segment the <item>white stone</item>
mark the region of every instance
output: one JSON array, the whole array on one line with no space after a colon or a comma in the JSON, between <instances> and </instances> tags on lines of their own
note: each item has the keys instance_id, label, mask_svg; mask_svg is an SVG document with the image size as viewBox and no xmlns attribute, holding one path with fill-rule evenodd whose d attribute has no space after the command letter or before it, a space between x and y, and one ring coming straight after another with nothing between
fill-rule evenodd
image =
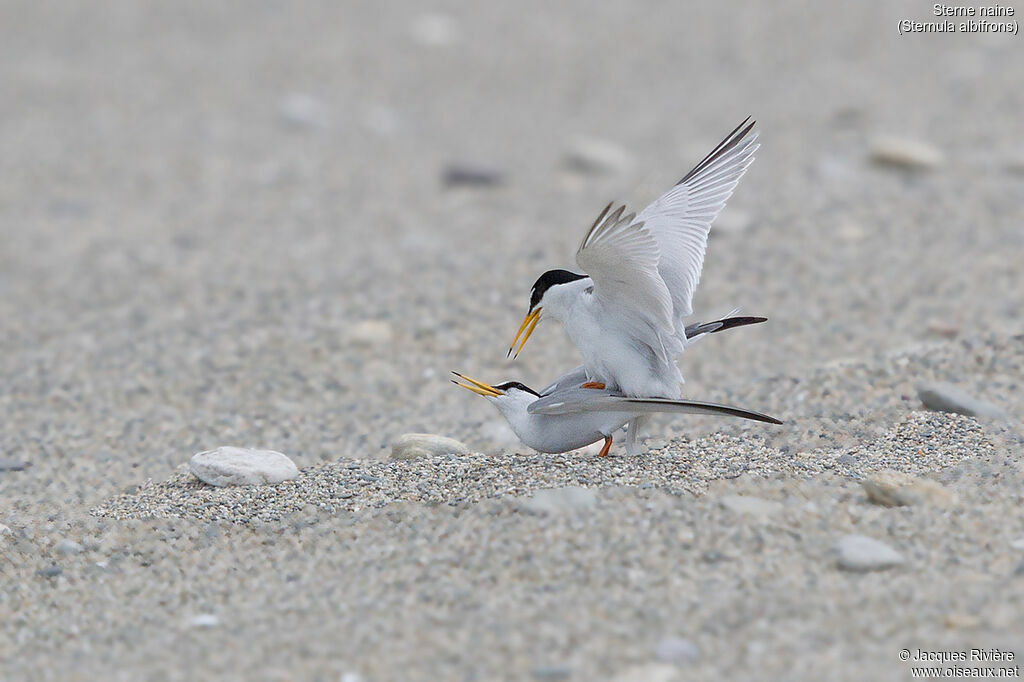
<instances>
[{"instance_id":1,"label":"white stone","mask_svg":"<svg viewBox=\"0 0 1024 682\"><path fill-rule=\"evenodd\" d=\"M766 517L782 511L783 507L781 503L752 496L738 495L728 495L720 500L721 506L737 514L758 517Z\"/></svg>"},{"instance_id":2,"label":"white stone","mask_svg":"<svg viewBox=\"0 0 1024 682\"><path fill-rule=\"evenodd\" d=\"M667 637L659 641L656 647L655 653L657 660L668 663L679 664L691 663L697 661L700 656L700 652L697 646L688 640L676 637Z\"/></svg>"},{"instance_id":3,"label":"white stone","mask_svg":"<svg viewBox=\"0 0 1024 682\"><path fill-rule=\"evenodd\" d=\"M1016 550L1024 550L1024 537L1010 541L1010 547Z\"/></svg>"},{"instance_id":4,"label":"white stone","mask_svg":"<svg viewBox=\"0 0 1024 682\"><path fill-rule=\"evenodd\" d=\"M329 117L326 107L317 99L307 94L301 93L290 93L283 98L280 105L280 115L286 123L296 128L317 129L322 129L327 127L329 123Z\"/></svg>"},{"instance_id":5,"label":"white stone","mask_svg":"<svg viewBox=\"0 0 1024 682\"><path fill-rule=\"evenodd\" d=\"M393 340L393 331L391 327L387 322L380 320L366 320L353 324L348 330L348 338L351 342L364 345L373 345L389 343Z\"/></svg>"},{"instance_id":6,"label":"white stone","mask_svg":"<svg viewBox=\"0 0 1024 682\"><path fill-rule=\"evenodd\" d=\"M587 173L596 173L619 172L629 169L633 163L631 154L614 142L590 137L578 137L572 141L566 157L566 161L572 169Z\"/></svg>"},{"instance_id":7,"label":"white stone","mask_svg":"<svg viewBox=\"0 0 1024 682\"><path fill-rule=\"evenodd\" d=\"M290 458L281 453L268 450L259 450L226 446L217 449L198 453L191 458L189 468L194 475L205 483L216 486L272 484L295 478L299 473L297 468Z\"/></svg>"},{"instance_id":8,"label":"white stone","mask_svg":"<svg viewBox=\"0 0 1024 682\"><path fill-rule=\"evenodd\" d=\"M634 666L620 671L612 678L613 682L671 682L677 679L678 670L675 666L663 663L649 663L644 665Z\"/></svg>"},{"instance_id":9,"label":"white stone","mask_svg":"<svg viewBox=\"0 0 1024 682\"><path fill-rule=\"evenodd\" d=\"M872 157L876 163L908 169L929 169L937 167L943 163L944 157L941 151L928 143L900 137L890 136L880 136L872 143L871 148Z\"/></svg>"},{"instance_id":10,"label":"white stone","mask_svg":"<svg viewBox=\"0 0 1024 682\"><path fill-rule=\"evenodd\" d=\"M432 434L418 433L408 433L400 436L392 445L391 460L407 460L416 458L449 454L464 455L470 452L469 447L457 440Z\"/></svg>"},{"instance_id":11,"label":"white stone","mask_svg":"<svg viewBox=\"0 0 1024 682\"><path fill-rule=\"evenodd\" d=\"M926 504L938 507L948 506L952 500L952 494L939 483L928 479L919 478L900 472L887 470L874 473L861 482L869 501L884 506L908 506Z\"/></svg>"},{"instance_id":12,"label":"white stone","mask_svg":"<svg viewBox=\"0 0 1024 682\"><path fill-rule=\"evenodd\" d=\"M443 47L453 44L458 40L460 31L458 22L451 16L435 13L430 13L417 16L411 25L410 32L414 40L421 45L427 47Z\"/></svg>"},{"instance_id":13,"label":"white stone","mask_svg":"<svg viewBox=\"0 0 1024 682\"><path fill-rule=\"evenodd\" d=\"M554 514L580 511L594 507L597 503L597 496L594 490L581 487L564 487L560 488L541 489L534 492L532 496L523 502L522 509L528 512L542 514Z\"/></svg>"},{"instance_id":14,"label":"white stone","mask_svg":"<svg viewBox=\"0 0 1024 682\"><path fill-rule=\"evenodd\" d=\"M58 553L64 555L68 555L81 553L84 549L82 545L70 539L64 539L56 544L55 551Z\"/></svg>"},{"instance_id":15,"label":"white stone","mask_svg":"<svg viewBox=\"0 0 1024 682\"><path fill-rule=\"evenodd\" d=\"M188 626L199 628L208 628L217 626L219 623L219 619L214 614L202 614L195 616L188 621Z\"/></svg>"},{"instance_id":16,"label":"white stone","mask_svg":"<svg viewBox=\"0 0 1024 682\"><path fill-rule=\"evenodd\" d=\"M900 553L888 545L868 537L860 535L846 535L836 543L835 548L839 555L838 566L844 570L861 572L886 569L903 564L906 560Z\"/></svg>"}]
</instances>

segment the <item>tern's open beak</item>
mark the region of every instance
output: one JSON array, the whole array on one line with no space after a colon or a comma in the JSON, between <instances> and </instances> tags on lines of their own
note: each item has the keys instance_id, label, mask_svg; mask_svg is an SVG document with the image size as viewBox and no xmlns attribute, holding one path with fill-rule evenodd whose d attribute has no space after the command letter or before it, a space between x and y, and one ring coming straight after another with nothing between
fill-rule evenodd
<instances>
[{"instance_id":1,"label":"tern's open beak","mask_svg":"<svg viewBox=\"0 0 1024 682\"><path fill-rule=\"evenodd\" d=\"M542 307L537 307L526 315L508 351L508 355L512 355L513 350L522 337L521 341L513 359L521 352L527 341L532 334L540 318Z\"/></svg>"},{"instance_id":2,"label":"tern's open beak","mask_svg":"<svg viewBox=\"0 0 1024 682\"><path fill-rule=\"evenodd\" d=\"M452 383L485 397L496 397L504 394L502 392L487 384L475 380L453 371L454 375L466 383L461 383L453 379Z\"/></svg>"}]
</instances>

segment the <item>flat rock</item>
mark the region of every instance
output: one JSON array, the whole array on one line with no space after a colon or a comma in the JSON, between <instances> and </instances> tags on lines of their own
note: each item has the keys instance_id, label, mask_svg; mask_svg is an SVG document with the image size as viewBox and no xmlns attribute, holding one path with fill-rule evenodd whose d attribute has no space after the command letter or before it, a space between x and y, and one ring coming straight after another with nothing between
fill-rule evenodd
<instances>
[{"instance_id":1,"label":"flat rock","mask_svg":"<svg viewBox=\"0 0 1024 682\"><path fill-rule=\"evenodd\" d=\"M631 154L616 143L606 140L590 137L577 137L571 143L566 155L566 164L571 168L582 173L595 174L603 173L620 172L629 169L633 163Z\"/></svg>"},{"instance_id":2,"label":"flat rock","mask_svg":"<svg viewBox=\"0 0 1024 682\"><path fill-rule=\"evenodd\" d=\"M393 339L394 334L391 325L384 321L380 320L364 320L351 325L348 329L347 334L349 341L357 344L370 346L381 344L390 343Z\"/></svg>"},{"instance_id":3,"label":"flat rock","mask_svg":"<svg viewBox=\"0 0 1024 682\"><path fill-rule=\"evenodd\" d=\"M455 163L447 166L443 173L443 183L448 187L464 186L489 187L501 184L504 180L504 174L498 169L482 165L465 163Z\"/></svg>"},{"instance_id":4,"label":"flat rock","mask_svg":"<svg viewBox=\"0 0 1024 682\"><path fill-rule=\"evenodd\" d=\"M31 464L28 462L18 459L0 458L0 471L20 471L28 468Z\"/></svg>"},{"instance_id":5,"label":"flat rock","mask_svg":"<svg viewBox=\"0 0 1024 682\"><path fill-rule=\"evenodd\" d=\"M887 569L903 564L905 560L902 554L886 544L868 537L860 535L846 535L835 544L834 548L838 554L838 567L843 570L861 572Z\"/></svg>"},{"instance_id":6,"label":"flat rock","mask_svg":"<svg viewBox=\"0 0 1024 682\"><path fill-rule=\"evenodd\" d=\"M296 129L323 129L329 126L329 115L326 107L319 99L304 93L290 93L282 99L279 108L280 115L283 122Z\"/></svg>"},{"instance_id":7,"label":"flat rock","mask_svg":"<svg viewBox=\"0 0 1024 682\"><path fill-rule=\"evenodd\" d=\"M55 551L60 554L67 555L76 554L80 553L84 550L83 546L79 543L69 539L64 539L56 544Z\"/></svg>"},{"instance_id":8,"label":"flat rock","mask_svg":"<svg viewBox=\"0 0 1024 682\"><path fill-rule=\"evenodd\" d=\"M871 156L873 161L881 165L913 170L931 169L940 166L944 161L944 156L940 150L929 144L921 141L895 136L880 136L871 144Z\"/></svg>"},{"instance_id":9,"label":"flat rock","mask_svg":"<svg viewBox=\"0 0 1024 682\"><path fill-rule=\"evenodd\" d=\"M571 486L560 488L548 488L535 491L533 495L522 503L522 509L528 512L542 514L554 514L576 512L594 507L597 503L597 495L593 489Z\"/></svg>"},{"instance_id":10,"label":"flat rock","mask_svg":"<svg viewBox=\"0 0 1024 682\"><path fill-rule=\"evenodd\" d=\"M187 623L188 626L198 628L209 628L217 626L219 624L219 620L217 616L213 614L199 614L189 619Z\"/></svg>"},{"instance_id":11,"label":"flat rock","mask_svg":"<svg viewBox=\"0 0 1024 682\"><path fill-rule=\"evenodd\" d=\"M647 664L630 667L620 671L612 678L612 682L671 682L677 679L678 671L676 667L672 665L663 663L649 663Z\"/></svg>"},{"instance_id":12,"label":"flat rock","mask_svg":"<svg viewBox=\"0 0 1024 682\"><path fill-rule=\"evenodd\" d=\"M783 509L783 505L778 502L750 496L740 495L729 495L722 498L720 501L721 506L737 514L758 517L766 517L779 512Z\"/></svg>"},{"instance_id":13,"label":"flat rock","mask_svg":"<svg viewBox=\"0 0 1024 682\"><path fill-rule=\"evenodd\" d=\"M997 406L991 403L974 397L958 387L947 382L931 382L918 385L917 389L919 398L927 409L935 411L956 413L976 417L990 417L1000 419L1007 419L1007 413Z\"/></svg>"},{"instance_id":14,"label":"flat rock","mask_svg":"<svg viewBox=\"0 0 1024 682\"><path fill-rule=\"evenodd\" d=\"M869 501L886 507L920 505L925 504L937 507L947 507L952 501L952 495L949 490L936 481L916 477L897 471L886 470L874 473L861 482Z\"/></svg>"},{"instance_id":15,"label":"flat rock","mask_svg":"<svg viewBox=\"0 0 1024 682\"><path fill-rule=\"evenodd\" d=\"M658 661L675 664L687 664L697 661L700 657L700 650L694 643L686 639L675 637L666 637L658 642L655 651L655 655Z\"/></svg>"},{"instance_id":16,"label":"flat rock","mask_svg":"<svg viewBox=\"0 0 1024 682\"><path fill-rule=\"evenodd\" d=\"M190 472L204 482L216 486L245 486L277 483L295 478L299 472L292 460L285 455L275 451L224 446L217 449L198 453L191 458L189 465Z\"/></svg>"},{"instance_id":17,"label":"flat rock","mask_svg":"<svg viewBox=\"0 0 1024 682\"><path fill-rule=\"evenodd\" d=\"M451 438L425 433L408 433L400 436L392 445L391 459L400 460L408 460L423 457L449 454L464 455L470 452L469 448L461 442Z\"/></svg>"}]
</instances>

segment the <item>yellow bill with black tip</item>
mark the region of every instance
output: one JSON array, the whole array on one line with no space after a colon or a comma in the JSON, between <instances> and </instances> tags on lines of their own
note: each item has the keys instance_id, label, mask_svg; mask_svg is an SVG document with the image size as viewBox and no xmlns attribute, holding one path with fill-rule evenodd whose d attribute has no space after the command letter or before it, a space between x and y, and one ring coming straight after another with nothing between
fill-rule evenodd
<instances>
[{"instance_id":1,"label":"yellow bill with black tip","mask_svg":"<svg viewBox=\"0 0 1024 682\"><path fill-rule=\"evenodd\" d=\"M518 341L520 347L515 352L513 359L521 352L528 339L532 334L536 326L539 321L542 308L538 307L526 315L508 351L508 355L512 355Z\"/></svg>"},{"instance_id":2,"label":"yellow bill with black tip","mask_svg":"<svg viewBox=\"0 0 1024 682\"><path fill-rule=\"evenodd\" d=\"M466 383L461 383L455 380L452 380L456 385L471 391L479 395L486 397L495 397L503 394L491 386L453 371L453 374Z\"/></svg>"}]
</instances>

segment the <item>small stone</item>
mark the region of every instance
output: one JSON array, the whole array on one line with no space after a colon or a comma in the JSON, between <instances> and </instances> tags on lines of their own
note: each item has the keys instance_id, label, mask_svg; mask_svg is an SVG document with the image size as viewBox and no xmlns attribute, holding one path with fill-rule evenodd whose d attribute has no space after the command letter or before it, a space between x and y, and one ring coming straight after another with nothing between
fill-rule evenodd
<instances>
[{"instance_id":1,"label":"small stone","mask_svg":"<svg viewBox=\"0 0 1024 682\"><path fill-rule=\"evenodd\" d=\"M954 338L959 335L961 330L959 326L942 319L937 319L929 322L927 328L928 333L940 337L950 339Z\"/></svg>"},{"instance_id":2,"label":"small stone","mask_svg":"<svg viewBox=\"0 0 1024 682\"><path fill-rule=\"evenodd\" d=\"M972 628L977 627L980 621L977 617L967 614L962 614L954 613L948 615L945 619L944 624L946 628L951 629Z\"/></svg>"},{"instance_id":3,"label":"small stone","mask_svg":"<svg viewBox=\"0 0 1024 682\"><path fill-rule=\"evenodd\" d=\"M737 495L728 495L720 500L721 506L737 514L764 518L779 512L783 509L783 505L778 502L759 498L751 496Z\"/></svg>"},{"instance_id":4,"label":"small stone","mask_svg":"<svg viewBox=\"0 0 1024 682\"><path fill-rule=\"evenodd\" d=\"M917 170L932 169L942 164L944 160L942 152L928 143L910 139L892 136L883 136L876 139L871 146L871 157L877 164L906 169Z\"/></svg>"},{"instance_id":5,"label":"small stone","mask_svg":"<svg viewBox=\"0 0 1024 682\"><path fill-rule=\"evenodd\" d=\"M663 662L677 664L687 664L697 661L700 657L700 652L698 647L693 643L686 639L675 637L667 637L660 640L656 646L655 655L658 660Z\"/></svg>"},{"instance_id":6,"label":"small stone","mask_svg":"<svg viewBox=\"0 0 1024 682\"><path fill-rule=\"evenodd\" d=\"M624 171L632 166L632 158L629 152L613 142L596 138L580 137L572 141L566 156L566 162L569 167L581 173L594 174L618 172Z\"/></svg>"},{"instance_id":7,"label":"small stone","mask_svg":"<svg viewBox=\"0 0 1024 682\"><path fill-rule=\"evenodd\" d=\"M30 462L23 461L18 459L0 458L0 472L5 471L21 471L31 466Z\"/></svg>"},{"instance_id":8,"label":"small stone","mask_svg":"<svg viewBox=\"0 0 1024 682\"><path fill-rule=\"evenodd\" d=\"M280 114L283 121L287 124L298 129L322 129L327 127L329 123L329 116L323 103L310 95L302 93L290 93L283 98L280 105Z\"/></svg>"},{"instance_id":9,"label":"small stone","mask_svg":"<svg viewBox=\"0 0 1024 682\"><path fill-rule=\"evenodd\" d=\"M717 233L726 234L739 234L747 231L752 225L754 221L753 215L749 212L736 207L728 206L716 219L711 229L712 236Z\"/></svg>"},{"instance_id":10,"label":"small stone","mask_svg":"<svg viewBox=\"0 0 1024 682\"><path fill-rule=\"evenodd\" d=\"M552 514L577 512L594 507L597 503L597 496L594 490L580 487L562 487L536 490L531 497L523 502L522 509L527 512L541 514Z\"/></svg>"},{"instance_id":11,"label":"small stone","mask_svg":"<svg viewBox=\"0 0 1024 682\"><path fill-rule=\"evenodd\" d=\"M571 668L566 665L544 665L533 667L530 672L532 677L539 680L559 680L568 679L571 675Z\"/></svg>"},{"instance_id":12,"label":"small stone","mask_svg":"<svg viewBox=\"0 0 1024 682\"><path fill-rule=\"evenodd\" d=\"M988 417L1000 419L1007 419L1007 414L1002 409L991 403L975 398L955 385L945 382L932 382L918 385L917 389L919 398L926 408L933 411L950 412L976 417Z\"/></svg>"},{"instance_id":13,"label":"small stone","mask_svg":"<svg viewBox=\"0 0 1024 682\"><path fill-rule=\"evenodd\" d=\"M82 545L70 539L64 539L56 544L55 551L58 553L64 555L68 555L81 553L84 549Z\"/></svg>"},{"instance_id":14,"label":"small stone","mask_svg":"<svg viewBox=\"0 0 1024 682\"><path fill-rule=\"evenodd\" d=\"M192 474L207 484L218 486L240 485L246 486L277 483L296 478L300 472L290 458L283 454L275 451L224 446L217 449L198 453L191 458L189 468Z\"/></svg>"},{"instance_id":15,"label":"small stone","mask_svg":"<svg viewBox=\"0 0 1024 682\"><path fill-rule=\"evenodd\" d=\"M671 682L677 678L678 671L675 666L663 663L649 663L644 665L634 666L620 671L612 678L613 682Z\"/></svg>"},{"instance_id":16,"label":"small stone","mask_svg":"<svg viewBox=\"0 0 1024 682\"><path fill-rule=\"evenodd\" d=\"M861 483L870 502L887 507L920 505L925 504L941 508L950 505L953 496L946 488L936 481L912 476L901 472L887 470L875 473L864 479Z\"/></svg>"},{"instance_id":17,"label":"small stone","mask_svg":"<svg viewBox=\"0 0 1024 682\"><path fill-rule=\"evenodd\" d=\"M348 339L352 342L357 344L371 346L389 343L393 340L393 331L390 324L381 320L365 320L354 324L348 330Z\"/></svg>"},{"instance_id":18,"label":"small stone","mask_svg":"<svg viewBox=\"0 0 1024 682\"><path fill-rule=\"evenodd\" d=\"M905 560L901 554L888 545L868 537L860 535L846 535L836 543L835 548L839 555L838 562L839 568L843 570L861 572L886 569L903 564Z\"/></svg>"},{"instance_id":19,"label":"small stone","mask_svg":"<svg viewBox=\"0 0 1024 682\"><path fill-rule=\"evenodd\" d=\"M3 524L0 524L0 537L5 537L13 535L13 531L7 526Z\"/></svg>"},{"instance_id":20,"label":"small stone","mask_svg":"<svg viewBox=\"0 0 1024 682\"><path fill-rule=\"evenodd\" d=\"M445 168L443 175L443 183L448 187L461 186L489 187L501 184L505 180L502 172L496 169L472 164L451 164Z\"/></svg>"},{"instance_id":21,"label":"small stone","mask_svg":"<svg viewBox=\"0 0 1024 682\"><path fill-rule=\"evenodd\" d=\"M190 619L187 624L191 627L200 628L208 628L217 626L219 624L219 620L217 616L212 614L199 614Z\"/></svg>"},{"instance_id":22,"label":"small stone","mask_svg":"<svg viewBox=\"0 0 1024 682\"><path fill-rule=\"evenodd\" d=\"M410 32L414 40L419 44L425 47L444 47L455 43L459 36L460 30L458 22L449 15L430 13L417 16L411 26Z\"/></svg>"},{"instance_id":23,"label":"small stone","mask_svg":"<svg viewBox=\"0 0 1024 682\"><path fill-rule=\"evenodd\" d=\"M423 457L436 456L448 454L464 455L469 454L470 450L466 445L454 439L427 433L411 433L401 435L392 445L391 460L408 460Z\"/></svg>"},{"instance_id":24,"label":"small stone","mask_svg":"<svg viewBox=\"0 0 1024 682\"><path fill-rule=\"evenodd\" d=\"M1024 550L1024 538L1019 538L1010 542L1010 548L1017 550ZM5 527L1 527L0 530L0 534L2 534Z\"/></svg>"},{"instance_id":25,"label":"small stone","mask_svg":"<svg viewBox=\"0 0 1024 682\"><path fill-rule=\"evenodd\" d=\"M836 235L840 241L847 243L856 243L864 240L867 234L864 228L856 223L848 220L841 223L836 230Z\"/></svg>"},{"instance_id":26,"label":"small stone","mask_svg":"<svg viewBox=\"0 0 1024 682\"><path fill-rule=\"evenodd\" d=\"M54 564L48 567L36 571L36 574L43 577L52 578L62 575L63 569L59 566Z\"/></svg>"}]
</instances>

